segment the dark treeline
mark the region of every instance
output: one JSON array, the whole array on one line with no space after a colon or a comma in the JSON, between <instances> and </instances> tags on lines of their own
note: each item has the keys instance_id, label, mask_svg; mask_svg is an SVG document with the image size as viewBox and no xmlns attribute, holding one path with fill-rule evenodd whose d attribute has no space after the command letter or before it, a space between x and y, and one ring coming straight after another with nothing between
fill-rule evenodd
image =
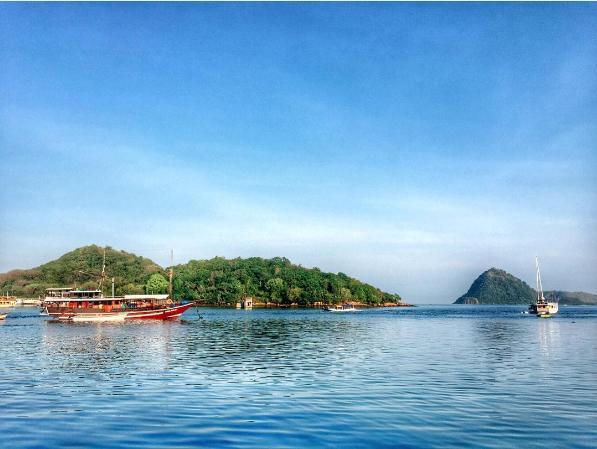
<instances>
[{"instance_id":1,"label":"dark treeline","mask_svg":"<svg viewBox=\"0 0 597 449\"><path fill-rule=\"evenodd\" d=\"M503 270L495 268L491 268L480 275L473 283L467 292L455 301L455 304L529 304L535 302L538 293L525 282L509 273ZM556 301L563 305L592 305L597 304L597 295L584 292L577 292L555 291L544 291L544 297L551 301Z\"/></svg>"},{"instance_id":2,"label":"dark treeline","mask_svg":"<svg viewBox=\"0 0 597 449\"><path fill-rule=\"evenodd\" d=\"M262 259L257 257L244 259L227 259L218 257L208 260L194 260L174 267L173 291L175 299L196 300L207 305L233 305L244 296L253 296L256 301L276 305L295 305L308 306L318 303L330 304L345 301L352 301L373 305L400 301L400 295L390 294L343 274L324 273L317 268L308 269L291 263L287 258ZM7 291L16 296L29 297L42 296L47 287L74 286L81 288L97 288L102 266L104 249L95 245L90 245L70 252L53 261L29 270L15 270L0 275L0 289L4 295ZM106 276L102 289L107 296L111 293L111 278L115 278L115 295L147 293L161 293L167 291L167 271L149 259L107 247L106 252Z\"/></svg>"},{"instance_id":3,"label":"dark treeline","mask_svg":"<svg viewBox=\"0 0 597 449\"><path fill-rule=\"evenodd\" d=\"M175 267L174 283L174 294L176 299L191 299L214 305L233 305L245 295L254 297L257 301L277 305L291 305L309 306L319 303L331 304L346 301L353 301L371 305L377 305L388 302L394 303L400 301L400 295L386 293L370 285L361 282L342 273L325 273L317 268L308 269L291 263L288 259L279 257L268 259L254 257L245 259L227 259L219 257L209 260L193 260L185 264Z\"/></svg>"},{"instance_id":4,"label":"dark treeline","mask_svg":"<svg viewBox=\"0 0 597 449\"><path fill-rule=\"evenodd\" d=\"M94 245L90 245L73 250L54 260L35 268L23 270L14 270L0 275L0 290L4 295L8 291L15 296L28 297L43 296L46 288L53 287L75 286L82 289L94 289L98 287L103 261L104 248ZM107 247L105 251L106 263L106 277L103 288L105 294L111 294L111 279L114 278L116 287L115 291L116 295L144 293L145 284L152 274L164 272L161 267L149 259Z\"/></svg>"},{"instance_id":5,"label":"dark treeline","mask_svg":"<svg viewBox=\"0 0 597 449\"><path fill-rule=\"evenodd\" d=\"M480 275L473 283L467 292L455 301L456 304L466 303L479 304L528 304L534 301L535 295L535 291L523 281L501 269L491 268Z\"/></svg>"}]
</instances>

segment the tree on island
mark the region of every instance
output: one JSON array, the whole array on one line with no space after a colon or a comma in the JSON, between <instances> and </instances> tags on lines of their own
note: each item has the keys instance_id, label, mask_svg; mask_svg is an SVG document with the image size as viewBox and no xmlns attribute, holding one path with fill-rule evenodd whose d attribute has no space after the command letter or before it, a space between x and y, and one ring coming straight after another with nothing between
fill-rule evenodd
<instances>
[{"instance_id":1,"label":"tree on island","mask_svg":"<svg viewBox=\"0 0 597 449\"><path fill-rule=\"evenodd\" d=\"M145 289L147 294L157 294L166 293L168 289L168 282L165 277L158 273L155 273L150 276L146 284Z\"/></svg>"},{"instance_id":2,"label":"tree on island","mask_svg":"<svg viewBox=\"0 0 597 449\"><path fill-rule=\"evenodd\" d=\"M342 301L349 301L353 298L352 297L350 289L343 287L340 288L340 293Z\"/></svg>"},{"instance_id":3,"label":"tree on island","mask_svg":"<svg viewBox=\"0 0 597 449\"><path fill-rule=\"evenodd\" d=\"M276 277L268 280L266 283L267 290L270 292L270 298L275 304L280 304L283 298L283 294L285 290L284 281L280 277ZM276 274L280 273L278 271Z\"/></svg>"},{"instance_id":4,"label":"tree on island","mask_svg":"<svg viewBox=\"0 0 597 449\"><path fill-rule=\"evenodd\" d=\"M401 299L399 295L391 294L342 273L324 273L318 268L307 268L293 264L283 256L265 259L259 257L227 259L220 256L207 260L192 260L174 267L173 294L176 300L198 301L206 305L234 306L243 296L251 296L256 303L270 303L278 305L292 305L307 306L337 303L341 301L352 301L370 305L381 305L388 302L395 303ZM14 270L8 273L0 273L0 291L8 291L18 296L35 297L43 295L45 288L52 287L76 286L80 288L97 288L97 279L82 278L81 272L102 273L104 247L90 245L67 253L55 260L29 270ZM165 270L151 260L107 247L106 252L106 273L109 278L115 278L116 295L151 293L165 293L168 289ZM105 281L102 292L108 297L111 293L111 284Z\"/></svg>"}]
</instances>

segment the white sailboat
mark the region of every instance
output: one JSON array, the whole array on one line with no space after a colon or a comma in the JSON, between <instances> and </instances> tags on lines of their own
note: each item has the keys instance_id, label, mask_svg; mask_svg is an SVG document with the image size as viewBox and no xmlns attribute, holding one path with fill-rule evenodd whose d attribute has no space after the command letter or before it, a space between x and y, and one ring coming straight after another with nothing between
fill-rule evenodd
<instances>
[{"instance_id":1,"label":"white sailboat","mask_svg":"<svg viewBox=\"0 0 597 449\"><path fill-rule=\"evenodd\" d=\"M558 312L558 302L548 302L544 297L539 266L538 257L536 257L536 272L537 294L536 302L529 305L529 313L535 314L539 317L549 317L554 314Z\"/></svg>"}]
</instances>

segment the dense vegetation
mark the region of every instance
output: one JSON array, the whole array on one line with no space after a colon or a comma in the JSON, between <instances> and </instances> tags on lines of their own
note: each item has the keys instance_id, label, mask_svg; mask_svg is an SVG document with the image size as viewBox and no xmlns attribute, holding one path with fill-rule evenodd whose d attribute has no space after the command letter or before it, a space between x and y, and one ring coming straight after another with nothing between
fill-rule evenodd
<instances>
[{"instance_id":1,"label":"dense vegetation","mask_svg":"<svg viewBox=\"0 0 597 449\"><path fill-rule=\"evenodd\" d=\"M257 302L263 302L279 305L297 304L303 306L309 306L318 303L337 303L343 301L353 301L371 305L377 305L388 302L396 303L401 300L399 295L386 293L370 285L361 282L342 273L325 273L316 268L309 269L295 265L285 258L264 259L255 257L246 259L227 259L218 257L210 260L192 260L186 264L175 267L174 286L174 298L200 300L208 304L223 305L232 305L245 295L253 296Z\"/></svg>"},{"instance_id":2,"label":"dense vegetation","mask_svg":"<svg viewBox=\"0 0 597 449\"><path fill-rule=\"evenodd\" d=\"M455 301L455 304L528 304L534 302L536 298L536 291L530 287L524 282L503 270L493 268L481 274L473 283L466 294ZM597 295L583 292L573 292L557 291L544 291L544 297L550 301L556 301L563 305L597 305Z\"/></svg>"},{"instance_id":3,"label":"dense vegetation","mask_svg":"<svg viewBox=\"0 0 597 449\"><path fill-rule=\"evenodd\" d=\"M92 288L97 288L102 268L104 248L92 245L77 249L65 254L58 259L47 263L36 268L25 270L14 270L4 274L0 274L0 291L5 294L8 290L13 296L36 297L44 294L44 290L49 287L76 286L83 289ZM144 287L151 274L164 271L161 267L150 260L139 256L107 247L106 252L106 280L103 286L103 290L107 295L111 290L111 278L114 277L117 295L127 294L144 293Z\"/></svg>"},{"instance_id":4,"label":"dense vegetation","mask_svg":"<svg viewBox=\"0 0 597 449\"><path fill-rule=\"evenodd\" d=\"M210 260L193 260L174 268L173 291L175 299L197 300L205 304L216 305L233 305L245 295L253 296L255 301L277 305L294 305L309 306L318 303L337 303L343 301L351 301L374 305L400 302L400 295L386 293L370 285L361 282L342 273L325 273L317 268L308 269L291 263L287 258L266 258L228 259L218 257ZM3 293L7 291L16 296L35 297L44 293L45 287L76 286L82 288L97 288L103 260L103 248L92 245L69 252L56 260L30 270L16 270L0 275L0 288ZM106 248L106 281L103 286L104 294L111 294L111 277L115 277L116 295L167 292L167 271L148 259L124 252Z\"/></svg>"},{"instance_id":5,"label":"dense vegetation","mask_svg":"<svg viewBox=\"0 0 597 449\"><path fill-rule=\"evenodd\" d=\"M503 270L491 268L480 275L473 283L466 293L455 301L455 304L528 304L534 301L535 297L535 291L524 282Z\"/></svg>"},{"instance_id":6,"label":"dense vegetation","mask_svg":"<svg viewBox=\"0 0 597 449\"><path fill-rule=\"evenodd\" d=\"M551 301L556 301L563 305L597 305L597 295L589 293L583 292L550 291L546 291L544 294L545 298Z\"/></svg>"},{"instance_id":7,"label":"dense vegetation","mask_svg":"<svg viewBox=\"0 0 597 449\"><path fill-rule=\"evenodd\" d=\"M149 278L145 286L145 292L152 294L162 294L168 291L169 284L165 277L159 273L153 273Z\"/></svg>"}]
</instances>

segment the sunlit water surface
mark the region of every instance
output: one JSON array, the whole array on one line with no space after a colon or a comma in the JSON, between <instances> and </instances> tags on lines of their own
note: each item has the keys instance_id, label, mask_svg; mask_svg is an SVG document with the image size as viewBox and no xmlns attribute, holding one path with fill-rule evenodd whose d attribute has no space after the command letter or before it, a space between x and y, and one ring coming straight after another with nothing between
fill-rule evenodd
<instances>
[{"instance_id":1,"label":"sunlit water surface","mask_svg":"<svg viewBox=\"0 0 597 449\"><path fill-rule=\"evenodd\" d=\"M332 314L314 310L258 310L190 309L181 321L114 324L80 324L50 323L31 308L13 309L7 320L0 324L0 447L275 447L597 447L597 307L563 307L561 313L550 320L521 315L525 307L425 306L411 309L380 309L348 314Z\"/></svg>"}]
</instances>

